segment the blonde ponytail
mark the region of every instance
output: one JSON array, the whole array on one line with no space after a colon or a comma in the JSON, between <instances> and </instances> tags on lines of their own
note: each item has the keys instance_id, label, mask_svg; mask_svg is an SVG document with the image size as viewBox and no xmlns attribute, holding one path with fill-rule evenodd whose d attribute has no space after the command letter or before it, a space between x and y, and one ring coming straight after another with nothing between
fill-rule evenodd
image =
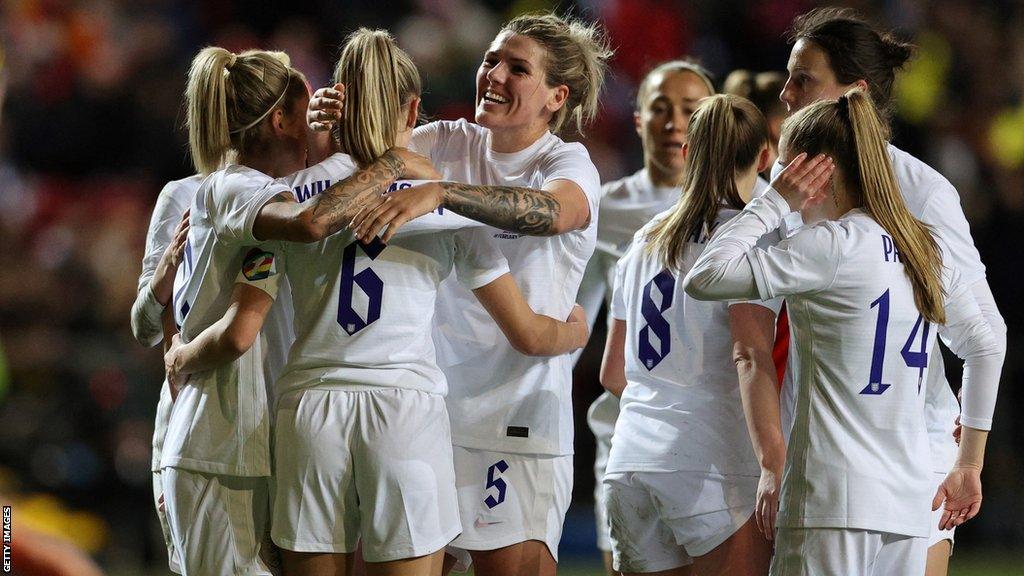
<instances>
[{"instance_id":1,"label":"blonde ponytail","mask_svg":"<svg viewBox=\"0 0 1024 576\"><path fill-rule=\"evenodd\" d=\"M690 120L687 137L688 155L682 186L682 194L669 215L654 225L646 236L648 253L657 253L666 268L678 271L687 241L698 241L703 232L710 233L723 205L742 210L744 203L735 184L736 173L749 167L756 161L761 150L768 142L768 129L766 119L752 103L741 97L730 95L715 95L703 99Z\"/></svg>"},{"instance_id":2,"label":"blonde ponytail","mask_svg":"<svg viewBox=\"0 0 1024 576\"><path fill-rule=\"evenodd\" d=\"M837 107L841 115L846 114L852 129L864 208L892 238L913 288L915 303L919 311L928 321L940 324L945 323L944 298L941 280L942 259L939 247L929 228L910 213L900 192L887 149L885 128L869 97L862 90L854 90L839 99Z\"/></svg>"},{"instance_id":3,"label":"blonde ponytail","mask_svg":"<svg viewBox=\"0 0 1024 576\"><path fill-rule=\"evenodd\" d=\"M261 143L261 124L276 108L283 107L288 112L295 98L306 92L305 80L301 73L291 68L288 56L282 52L248 51L237 55L218 47L206 47L194 59L189 71L186 92L186 124L189 134L189 146L194 166L199 173L208 174L220 168L225 162L230 152L246 152Z\"/></svg>"},{"instance_id":4,"label":"blonde ponytail","mask_svg":"<svg viewBox=\"0 0 1024 576\"><path fill-rule=\"evenodd\" d=\"M341 148L363 166L372 162L393 146L398 132L402 106L421 93L421 83L418 71L409 56L395 44L394 38L386 31L361 28L348 36L335 70L335 82L346 84L346 114L339 128L339 137Z\"/></svg>"}]
</instances>

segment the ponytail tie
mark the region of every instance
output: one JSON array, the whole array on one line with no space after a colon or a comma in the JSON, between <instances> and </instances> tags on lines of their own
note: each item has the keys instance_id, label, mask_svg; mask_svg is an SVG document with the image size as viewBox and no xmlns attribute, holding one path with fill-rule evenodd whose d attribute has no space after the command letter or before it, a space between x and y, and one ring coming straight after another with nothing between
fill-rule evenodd
<instances>
[{"instance_id":1,"label":"ponytail tie","mask_svg":"<svg viewBox=\"0 0 1024 576\"><path fill-rule=\"evenodd\" d=\"M226 68L232 68L235 64L237 60L237 55L233 53L230 53L230 58L226 66Z\"/></svg>"}]
</instances>

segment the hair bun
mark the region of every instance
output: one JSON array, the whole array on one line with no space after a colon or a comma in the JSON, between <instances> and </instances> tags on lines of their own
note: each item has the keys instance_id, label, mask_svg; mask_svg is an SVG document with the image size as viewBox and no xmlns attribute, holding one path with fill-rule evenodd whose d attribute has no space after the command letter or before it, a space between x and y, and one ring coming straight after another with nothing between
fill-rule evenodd
<instances>
[{"instance_id":1,"label":"hair bun","mask_svg":"<svg viewBox=\"0 0 1024 576\"><path fill-rule=\"evenodd\" d=\"M912 57L914 46L908 43L903 42L895 37L891 34L885 34L882 38L886 58L894 68L900 68Z\"/></svg>"}]
</instances>

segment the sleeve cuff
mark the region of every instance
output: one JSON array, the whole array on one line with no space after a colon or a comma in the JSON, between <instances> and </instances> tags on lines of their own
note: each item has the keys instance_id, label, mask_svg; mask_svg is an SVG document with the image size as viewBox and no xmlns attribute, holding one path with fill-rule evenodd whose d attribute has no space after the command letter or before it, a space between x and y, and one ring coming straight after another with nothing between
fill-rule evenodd
<instances>
[{"instance_id":1,"label":"sleeve cuff","mask_svg":"<svg viewBox=\"0 0 1024 576\"><path fill-rule=\"evenodd\" d=\"M501 267L491 269L479 274L475 274L465 281L460 277L458 278L460 283L470 290L475 290L489 284L505 274L511 273L508 266L499 266Z\"/></svg>"},{"instance_id":2,"label":"sleeve cuff","mask_svg":"<svg viewBox=\"0 0 1024 576\"><path fill-rule=\"evenodd\" d=\"M961 415L961 425L980 430L987 431L991 430L992 422L991 418L987 419L973 418L965 415Z\"/></svg>"}]
</instances>

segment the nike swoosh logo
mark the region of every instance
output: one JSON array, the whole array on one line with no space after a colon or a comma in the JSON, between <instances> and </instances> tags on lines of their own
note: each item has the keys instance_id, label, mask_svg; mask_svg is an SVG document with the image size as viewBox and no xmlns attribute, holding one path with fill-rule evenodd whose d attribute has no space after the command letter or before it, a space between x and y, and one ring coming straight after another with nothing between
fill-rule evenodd
<instances>
[{"instance_id":1,"label":"nike swoosh logo","mask_svg":"<svg viewBox=\"0 0 1024 576\"><path fill-rule=\"evenodd\" d=\"M477 518L474 523L474 527L479 529L484 527L503 523L503 521L484 522Z\"/></svg>"}]
</instances>

